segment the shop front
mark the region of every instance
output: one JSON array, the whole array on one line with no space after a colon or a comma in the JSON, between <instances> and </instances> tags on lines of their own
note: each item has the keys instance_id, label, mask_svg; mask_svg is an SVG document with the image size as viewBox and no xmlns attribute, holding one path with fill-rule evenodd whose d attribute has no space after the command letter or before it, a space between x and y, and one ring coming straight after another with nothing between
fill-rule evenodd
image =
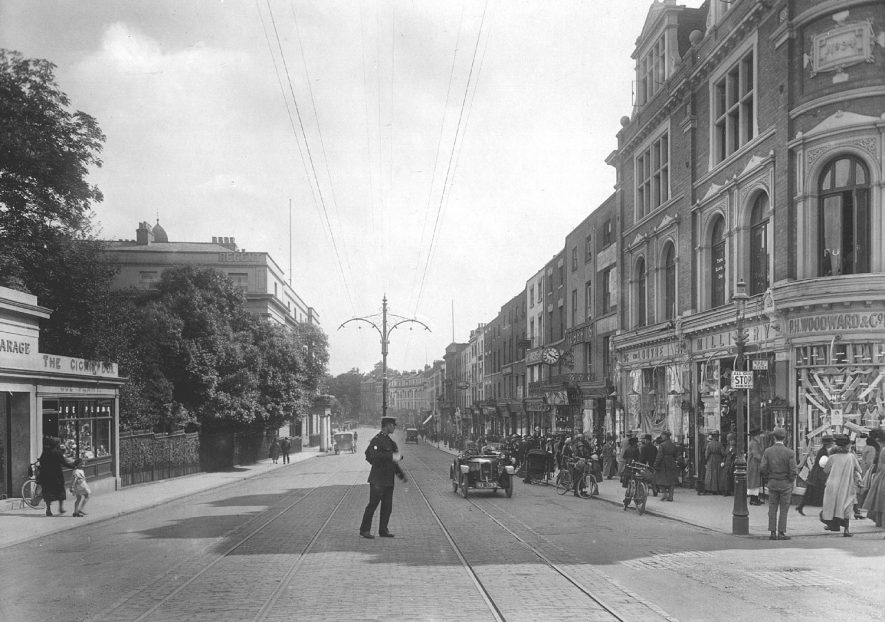
<instances>
[{"instance_id":1,"label":"shop front","mask_svg":"<svg viewBox=\"0 0 885 622\"><path fill-rule=\"evenodd\" d=\"M26 479L29 464L36 461L42 451L44 436L58 437L68 460L79 458L94 490L119 488L119 387L122 383L115 363L93 361L39 352L39 320L49 318L49 310L37 305L37 297L0 287L0 397L0 491L8 497L19 497L22 482Z\"/></svg>"}]
</instances>

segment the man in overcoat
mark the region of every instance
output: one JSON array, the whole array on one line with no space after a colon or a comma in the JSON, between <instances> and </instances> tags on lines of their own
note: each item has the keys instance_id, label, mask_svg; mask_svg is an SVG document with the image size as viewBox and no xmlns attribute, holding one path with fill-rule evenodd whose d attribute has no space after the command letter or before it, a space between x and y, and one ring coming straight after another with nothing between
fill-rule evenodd
<instances>
[{"instance_id":1,"label":"man in overcoat","mask_svg":"<svg viewBox=\"0 0 885 622\"><path fill-rule=\"evenodd\" d=\"M366 459L372 466L368 480L370 487L370 497L363 516L359 532L363 538L372 539L371 526L375 510L380 502L379 537L390 538L395 537L388 529L388 523L391 515L394 486L394 476L399 477L402 482L408 481L398 463L403 459L396 444L390 436L396 428L396 418L384 417L381 422L381 431L371 439L365 452Z\"/></svg>"},{"instance_id":2,"label":"man in overcoat","mask_svg":"<svg viewBox=\"0 0 885 622\"><path fill-rule=\"evenodd\" d=\"M679 448L671 441L671 434L668 430L664 430L661 434L663 440L658 448L657 456L654 464L655 470L655 483L664 490L662 501L673 501L674 488L677 482L678 473L677 460L679 453Z\"/></svg>"}]
</instances>

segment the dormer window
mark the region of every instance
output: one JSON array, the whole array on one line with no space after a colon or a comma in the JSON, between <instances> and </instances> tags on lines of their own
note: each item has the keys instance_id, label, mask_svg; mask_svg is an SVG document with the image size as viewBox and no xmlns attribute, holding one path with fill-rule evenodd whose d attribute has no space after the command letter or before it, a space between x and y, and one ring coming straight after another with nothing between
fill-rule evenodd
<instances>
[{"instance_id":1,"label":"dormer window","mask_svg":"<svg viewBox=\"0 0 885 622\"><path fill-rule=\"evenodd\" d=\"M640 58L637 67L637 104L641 106L649 102L662 86L666 79L666 57L665 34L661 35Z\"/></svg>"}]
</instances>

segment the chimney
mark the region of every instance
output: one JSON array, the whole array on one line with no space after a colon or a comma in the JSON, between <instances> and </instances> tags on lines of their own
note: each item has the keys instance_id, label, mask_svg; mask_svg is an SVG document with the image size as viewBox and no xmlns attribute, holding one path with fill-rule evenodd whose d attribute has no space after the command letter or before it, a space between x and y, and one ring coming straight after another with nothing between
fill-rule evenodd
<instances>
[{"instance_id":1,"label":"chimney","mask_svg":"<svg viewBox=\"0 0 885 622\"><path fill-rule=\"evenodd\" d=\"M152 229L149 223L145 222L140 222L136 234L136 241L137 245L148 245L154 241Z\"/></svg>"},{"instance_id":2,"label":"chimney","mask_svg":"<svg viewBox=\"0 0 885 622\"><path fill-rule=\"evenodd\" d=\"M213 244L217 244L218 240L217 236L213 236L212 238L212 242Z\"/></svg>"}]
</instances>

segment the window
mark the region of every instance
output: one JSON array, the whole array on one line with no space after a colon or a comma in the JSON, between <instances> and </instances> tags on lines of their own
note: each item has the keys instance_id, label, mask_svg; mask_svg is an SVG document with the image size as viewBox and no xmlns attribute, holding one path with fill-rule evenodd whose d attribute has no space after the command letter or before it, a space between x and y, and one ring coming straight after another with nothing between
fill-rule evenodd
<instances>
[{"instance_id":1,"label":"window","mask_svg":"<svg viewBox=\"0 0 885 622\"><path fill-rule=\"evenodd\" d=\"M573 289L571 293L571 321L573 327L579 323L578 312L578 305L577 290Z\"/></svg>"},{"instance_id":2,"label":"window","mask_svg":"<svg viewBox=\"0 0 885 622\"><path fill-rule=\"evenodd\" d=\"M537 302L541 303L543 300L543 288L542 281L540 278L537 285Z\"/></svg>"},{"instance_id":3,"label":"window","mask_svg":"<svg viewBox=\"0 0 885 622\"><path fill-rule=\"evenodd\" d=\"M154 271L143 271L139 273L139 287L142 289L156 289L159 278L158 272Z\"/></svg>"},{"instance_id":4,"label":"window","mask_svg":"<svg viewBox=\"0 0 885 622\"><path fill-rule=\"evenodd\" d=\"M714 83L712 93L713 129L712 136L714 143L712 152L715 158L715 163L721 162L755 136L754 101L754 56L751 51L741 59L722 77Z\"/></svg>"},{"instance_id":5,"label":"window","mask_svg":"<svg viewBox=\"0 0 885 622\"><path fill-rule=\"evenodd\" d=\"M639 60L637 68L637 89L638 105L643 105L650 101L660 88L666 79L666 69L665 36L662 34Z\"/></svg>"},{"instance_id":6,"label":"window","mask_svg":"<svg viewBox=\"0 0 885 622\"><path fill-rule=\"evenodd\" d=\"M561 287L564 283L564 266L560 265L558 269L559 277L559 286ZM552 289L551 287L551 292L548 292L552 294Z\"/></svg>"},{"instance_id":7,"label":"window","mask_svg":"<svg viewBox=\"0 0 885 622\"><path fill-rule=\"evenodd\" d=\"M611 355L610 336L604 336L602 339L602 356L603 376L607 379L611 378L612 372Z\"/></svg>"},{"instance_id":8,"label":"window","mask_svg":"<svg viewBox=\"0 0 885 622\"><path fill-rule=\"evenodd\" d=\"M675 249L673 243L668 243L663 256L664 264L664 319L674 319L676 314L676 276Z\"/></svg>"},{"instance_id":9,"label":"window","mask_svg":"<svg viewBox=\"0 0 885 622\"><path fill-rule=\"evenodd\" d=\"M566 320L565 315L565 311L564 307L559 307L559 324L558 339L563 339L564 337L565 328Z\"/></svg>"},{"instance_id":10,"label":"window","mask_svg":"<svg viewBox=\"0 0 885 622\"><path fill-rule=\"evenodd\" d=\"M529 339L532 343L532 346L534 346L535 335L535 331L534 318L530 318L529 325Z\"/></svg>"},{"instance_id":11,"label":"window","mask_svg":"<svg viewBox=\"0 0 885 622\"><path fill-rule=\"evenodd\" d=\"M615 308L616 304L613 297L615 292L614 283L614 268L606 268L602 274L602 290L601 313L607 313L611 311Z\"/></svg>"},{"instance_id":12,"label":"window","mask_svg":"<svg viewBox=\"0 0 885 622\"><path fill-rule=\"evenodd\" d=\"M585 241L585 254L584 261L585 263L589 262L592 258L592 242L591 235L587 235Z\"/></svg>"},{"instance_id":13,"label":"window","mask_svg":"<svg viewBox=\"0 0 885 622\"><path fill-rule=\"evenodd\" d=\"M761 294L769 288L769 270L768 229L769 222L768 213L768 196L763 193L756 198L751 214L750 241L750 295Z\"/></svg>"},{"instance_id":14,"label":"window","mask_svg":"<svg viewBox=\"0 0 885 622\"><path fill-rule=\"evenodd\" d=\"M664 134L650 144L648 148L637 157L635 164L637 186L636 195L636 221L642 218L669 199L669 156L668 133Z\"/></svg>"},{"instance_id":15,"label":"window","mask_svg":"<svg viewBox=\"0 0 885 622\"><path fill-rule=\"evenodd\" d=\"M646 303L646 296L647 290L645 260L641 258L636 262L635 273L636 286L635 291L636 326L645 326L647 322Z\"/></svg>"},{"instance_id":16,"label":"window","mask_svg":"<svg viewBox=\"0 0 885 622\"><path fill-rule=\"evenodd\" d=\"M233 282L235 286L239 288L244 294L248 289L248 273L229 273L228 276Z\"/></svg>"},{"instance_id":17,"label":"window","mask_svg":"<svg viewBox=\"0 0 885 622\"><path fill-rule=\"evenodd\" d=\"M611 219L608 219L603 223L602 228L602 244L604 248L610 245L614 242L613 227Z\"/></svg>"},{"instance_id":18,"label":"window","mask_svg":"<svg viewBox=\"0 0 885 622\"><path fill-rule=\"evenodd\" d=\"M821 261L818 276L866 273L870 271L871 228L869 175L863 163L855 157L848 156L837 159L827 165L821 173L819 189L819 239L818 244Z\"/></svg>"},{"instance_id":19,"label":"window","mask_svg":"<svg viewBox=\"0 0 885 622\"><path fill-rule=\"evenodd\" d=\"M578 261L577 246L572 248L571 257L571 270L576 271L578 267Z\"/></svg>"},{"instance_id":20,"label":"window","mask_svg":"<svg viewBox=\"0 0 885 622\"><path fill-rule=\"evenodd\" d=\"M529 305L529 307L534 307L535 302L534 287L535 286L530 286Z\"/></svg>"},{"instance_id":21,"label":"window","mask_svg":"<svg viewBox=\"0 0 885 622\"><path fill-rule=\"evenodd\" d=\"M593 310L592 285L592 281L587 281L585 284L585 295L586 317L587 321L593 317L592 308Z\"/></svg>"},{"instance_id":22,"label":"window","mask_svg":"<svg viewBox=\"0 0 885 622\"><path fill-rule=\"evenodd\" d=\"M711 307L717 307L725 304L725 273L726 263L724 229L724 219L720 216L714 225L712 230L711 241L710 271L711 279L711 296L710 301Z\"/></svg>"}]
</instances>

